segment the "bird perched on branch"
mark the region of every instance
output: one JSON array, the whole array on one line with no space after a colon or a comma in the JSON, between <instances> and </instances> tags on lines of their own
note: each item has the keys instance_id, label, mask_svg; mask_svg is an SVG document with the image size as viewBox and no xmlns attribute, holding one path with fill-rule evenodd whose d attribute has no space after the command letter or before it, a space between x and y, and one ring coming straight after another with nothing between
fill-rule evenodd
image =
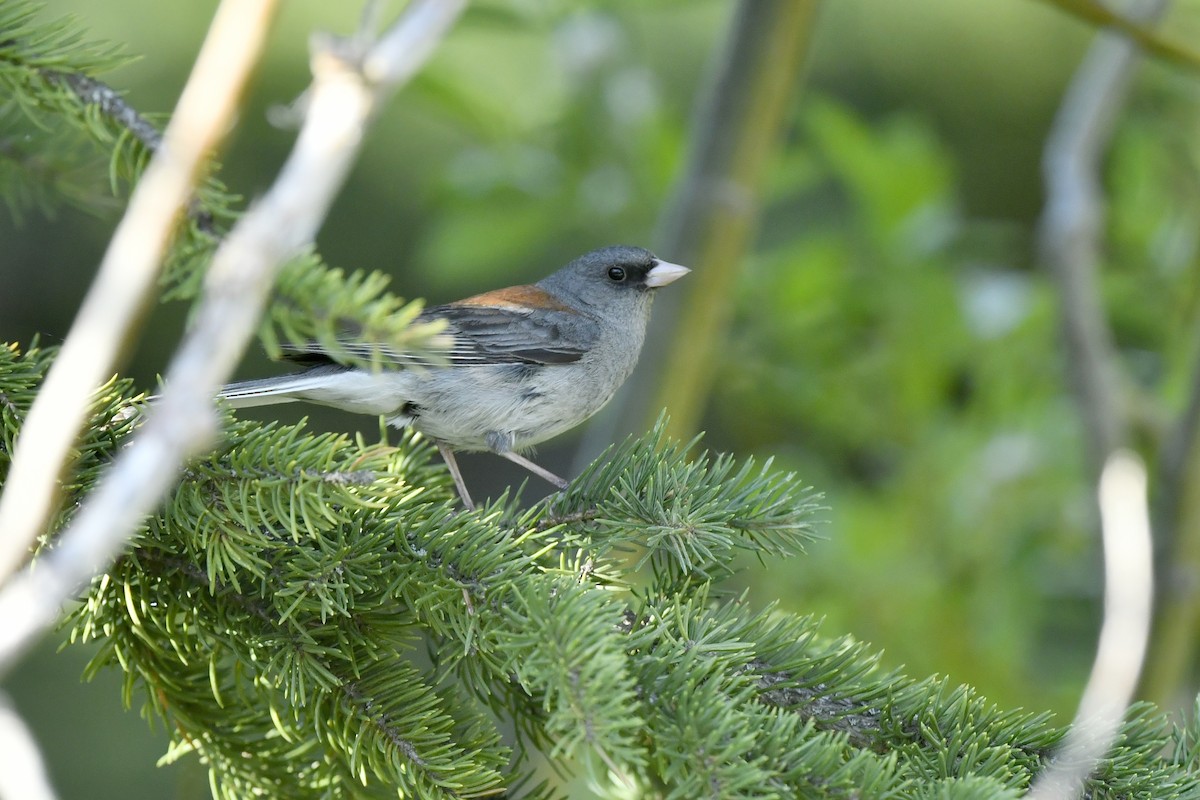
<instances>
[{"instance_id":1,"label":"bird perched on branch","mask_svg":"<svg viewBox=\"0 0 1200 800\"><path fill-rule=\"evenodd\" d=\"M383 415L392 427L410 426L435 442L447 465L465 507L475 508L453 454L457 451L490 451L518 464L561 489L568 483L520 454L524 450L581 424L609 401L634 369L644 342L654 291L689 273L687 268L661 260L642 247L612 246L589 252L537 283L496 290L425 310L417 321L444 320L453 342L444 365L414 364L412 356L383 350L383 370L375 371L340 364L317 345L291 349L287 357L308 367L299 373L229 384L219 395L236 408L304 401L364 414ZM339 343L346 352L370 357L376 345L347 341Z\"/></svg>"}]
</instances>

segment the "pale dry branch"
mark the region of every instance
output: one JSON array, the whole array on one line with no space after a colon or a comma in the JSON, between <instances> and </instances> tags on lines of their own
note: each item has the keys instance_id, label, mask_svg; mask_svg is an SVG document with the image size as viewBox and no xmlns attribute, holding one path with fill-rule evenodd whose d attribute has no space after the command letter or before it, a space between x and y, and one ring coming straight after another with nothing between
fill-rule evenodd
<instances>
[{"instance_id":1,"label":"pale dry branch","mask_svg":"<svg viewBox=\"0 0 1200 800\"><path fill-rule=\"evenodd\" d=\"M1072 727L1059 753L1037 780L1027 796L1036 800L1066 800L1081 795L1084 781L1115 742L1123 716L1133 696L1144 661L1150 631L1153 590L1152 541L1147 496L1146 466L1130 451L1117 451L1108 458L1100 478L1098 496L1101 511L1105 570L1104 616L1093 666Z\"/></svg>"}]
</instances>

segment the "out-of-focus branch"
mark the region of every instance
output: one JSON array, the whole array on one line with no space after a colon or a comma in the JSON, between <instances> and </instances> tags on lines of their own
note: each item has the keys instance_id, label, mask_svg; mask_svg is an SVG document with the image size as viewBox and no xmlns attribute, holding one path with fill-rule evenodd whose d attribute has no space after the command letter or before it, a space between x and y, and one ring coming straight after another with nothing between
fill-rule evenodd
<instances>
[{"instance_id":1,"label":"out-of-focus branch","mask_svg":"<svg viewBox=\"0 0 1200 800\"><path fill-rule=\"evenodd\" d=\"M1104 616L1094 663L1073 724L1062 748L1045 771L1039 776L1027 797L1036 800L1068 800L1080 796L1085 779L1114 744L1124 714L1136 688L1149 637L1153 591L1152 547L1145 467L1137 456L1125 450L1110 455L1100 477L1098 496L1101 513L1105 571Z\"/></svg>"},{"instance_id":2,"label":"out-of-focus branch","mask_svg":"<svg viewBox=\"0 0 1200 800\"><path fill-rule=\"evenodd\" d=\"M687 438L695 430L709 394L718 357L714 353L725 334L733 309L733 285L758 223L761 177L776 148L794 91L800 79L818 7L817 0L741 0L735 10L728 38L692 122L693 140L684 170L662 222L656 248L663 256L696 270L687 292L674 302L664 297L667 310L659 309L659 330L680 311L670 348L664 357L651 336L648 360L662 365L658 396L640 416L655 418L662 407L670 408L671 434Z\"/></svg>"},{"instance_id":3,"label":"out-of-focus branch","mask_svg":"<svg viewBox=\"0 0 1200 800\"><path fill-rule=\"evenodd\" d=\"M132 194L126 214L116 230L92 286L22 428L0 503L0 581L10 575L26 558L35 537L45 529L57 502L59 477L70 467L71 449L85 421L93 391L114 372L140 326L143 311L154 296L161 264L181 213L189 201L204 164L226 132L245 83L261 49L276 0L226 0L221 4L161 145Z\"/></svg>"},{"instance_id":4,"label":"out-of-focus branch","mask_svg":"<svg viewBox=\"0 0 1200 800\"><path fill-rule=\"evenodd\" d=\"M1196 343L1198 357L1193 365L1189 395L1177 421L1169 427L1163 439L1160 460L1161 489L1157 507L1158 531L1161 543L1159 561L1162 589L1149 662L1142 689L1142 696L1166 708L1174 707L1195 691L1188 681L1194 667L1200 623L1200 344Z\"/></svg>"},{"instance_id":5,"label":"out-of-focus branch","mask_svg":"<svg viewBox=\"0 0 1200 800\"><path fill-rule=\"evenodd\" d=\"M124 450L49 554L38 560L36 571L24 569L0 595L0 670L7 666L57 615L61 604L114 556L136 525L176 480L184 458L206 446L215 430L214 396L233 370L256 327L279 265L311 243L356 155L368 123L376 107L423 64L465 7L465 0L420 0L409 5L401 19L375 42L364 36L347 39L314 36L312 62L314 81L306 97L305 118L294 148L269 192L247 212L219 248L209 272L198 316L167 371L164 391L135 440Z\"/></svg>"},{"instance_id":6,"label":"out-of-focus branch","mask_svg":"<svg viewBox=\"0 0 1200 800\"><path fill-rule=\"evenodd\" d=\"M1101 161L1110 140L1118 112L1123 106L1139 53L1135 44L1123 36L1102 32L1091 47L1067 91L1048 138L1043 163L1047 202L1039 225L1042 253L1057 284L1068 368L1085 425L1090 461L1097 474L1107 454L1124 445L1128 437L1128 420L1113 339L1103 307L1098 276L1104 215L1100 178ZM1149 22L1163 12L1166 0L1136 0L1128 9L1129 17Z\"/></svg>"},{"instance_id":7,"label":"out-of-focus branch","mask_svg":"<svg viewBox=\"0 0 1200 800\"><path fill-rule=\"evenodd\" d=\"M1069 363L1077 398L1084 416L1093 463L1107 451L1126 442L1130 417L1122 400L1123 387L1110 332L1101 305L1097 274L1103 213L1099 184L1099 161L1109 139L1117 111L1122 104L1137 57L1135 44L1114 34L1104 34L1094 44L1068 92L1047 148L1045 163L1048 199L1042 226L1043 243L1059 287ZM1194 662L1200 617L1200 505L1200 409L1200 362L1196 363L1191 393L1178 422L1161 441L1162 479L1157 527L1167 556L1161 559L1162 597L1141 694L1166 708L1176 703ZM1165 0L1142 0L1127 7L1125 16L1146 25L1161 16L1167 7Z\"/></svg>"},{"instance_id":8,"label":"out-of-focus branch","mask_svg":"<svg viewBox=\"0 0 1200 800\"><path fill-rule=\"evenodd\" d=\"M1127 15L1114 10L1099 0L1040 0L1097 27L1106 27L1126 37L1144 51L1160 59L1194 70L1200 70L1200 53L1174 43L1162 37L1146 24L1151 21L1134 13Z\"/></svg>"},{"instance_id":9,"label":"out-of-focus branch","mask_svg":"<svg viewBox=\"0 0 1200 800\"><path fill-rule=\"evenodd\" d=\"M6 695L0 693L0 753L4 754L4 769L0 769L0 800L56 800L57 796L49 780L43 758L32 733Z\"/></svg>"}]
</instances>

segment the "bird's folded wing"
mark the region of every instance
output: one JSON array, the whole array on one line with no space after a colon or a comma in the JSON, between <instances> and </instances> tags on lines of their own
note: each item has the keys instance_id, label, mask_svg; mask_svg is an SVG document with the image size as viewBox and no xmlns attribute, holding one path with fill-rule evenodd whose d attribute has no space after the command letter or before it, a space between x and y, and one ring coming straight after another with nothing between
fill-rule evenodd
<instances>
[{"instance_id":1,"label":"bird's folded wing","mask_svg":"<svg viewBox=\"0 0 1200 800\"><path fill-rule=\"evenodd\" d=\"M373 360L378 358L386 368L402 368L418 366L443 366L460 367L493 364L563 364L578 361L595 341L599 333L599 325L594 319L565 310L540 310L536 312L515 307L496 307L456 304L430 308L419 316L419 323L441 319L447 322L446 334L452 337L453 343L441 363L400 352L381 344L344 339L338 339L337 349L342 353ZM283 350L285 359L308 365L337 363L337 353L313 341L303 346L285 345Z\"/></svg>"}]
</instances>

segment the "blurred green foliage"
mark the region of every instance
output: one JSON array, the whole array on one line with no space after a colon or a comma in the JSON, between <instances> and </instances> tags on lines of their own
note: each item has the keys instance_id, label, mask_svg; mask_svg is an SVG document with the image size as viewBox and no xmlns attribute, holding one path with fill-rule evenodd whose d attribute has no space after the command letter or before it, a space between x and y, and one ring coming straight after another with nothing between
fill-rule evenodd
<instances>
[{"instance_id":1,"label":"blurred green foliage","mask_svg":"<svg viewBox=\"0 0 1200 800\"><path fill-rule=\"evenodd\" d=\"M961 208L952 161L926 124L907 116L870 125L832 100L811 99L799 114L797 131L807 146L792 153L774 190L774 216L812 212L819 220L764 246L747 271L739 300L740 315L709 426L734 446L779 454L829 491L830 539L787 574L774 570L752 585L761 598L786 595L799 608L826 608L836 629L847 625L873 641L886 641L891 658L913 670L971 674L1010 703L1026 703L1035 684L1042 700L1066 711L1074 702L1080 670L1091 660L1086 644L1098 584L1080 478L1079 433L1062 382L1051 301L1040 277L1015 264ZM1062 647L1062 626L1071 631L1070 647Z\"/></svg>"},{"instance_id":2,"label":"blurred green foliage","mask_svg":"<svg viewBox=\"0 0 1200 800\"><path fill-rule=\"evenodd\" d=\"M756 602L782 597L787 608L827 616L826 631L852 633L886 649L887 664L971 683L1001 705L1071 710L1090 660L1099 613L1099 568L1078 418L1065 386L1052 289L1038 268L1032 231L1040 203L1038 161L1047 123L1089 31L1034 2L838 0L824 9L812 73L769 184L761 236L736 295L737 317L706 423L709 446L769 456L827 493L829 522L806 558L742 573ZM319 241L320 254L333 266L391 271L401 294L439 300L536 277L583 249L617 241L647 244L683 153L692 99L726 18L729 4L715 0L645 4L491 0L477 5L428 69L386 112ZM1147 398L1146 422L1152 428L1182 404L1194 354L1197 293L1198 121L1194 79L1152 64L1146 71L1110 157L1108 248L1104 288L1123 359ZM87 213L34 194L18 215L0 217L0 340L62 336L110 232L115 212L94 202L107 170L63 145L62 194L80 201ZM144 58L105 77L145 113L169 111L215 4L57 1L46 12L76 11L96 38L119 42ZM295 98L306 82L303 42L314 26L346 32L356 23L344 5L288 4L220 177L249 198L266 186L292 135L267 125L267 109ZM39 682L50 656L43 653L8 685L46 743L67 714L74 728L94 719L101 742L116 723L49 704L57 690ZM160 308L130 374L148 384L182 323L181 305ZM103 780L91 772L84 781L61 778L65 796L104 796ZM313 426L341 430L363 422L319 412ZM1195 29L1195 4L1182 4L1170 23ZM247 375L271 369L251 355Z\"/></svg>"}]
</instances>

